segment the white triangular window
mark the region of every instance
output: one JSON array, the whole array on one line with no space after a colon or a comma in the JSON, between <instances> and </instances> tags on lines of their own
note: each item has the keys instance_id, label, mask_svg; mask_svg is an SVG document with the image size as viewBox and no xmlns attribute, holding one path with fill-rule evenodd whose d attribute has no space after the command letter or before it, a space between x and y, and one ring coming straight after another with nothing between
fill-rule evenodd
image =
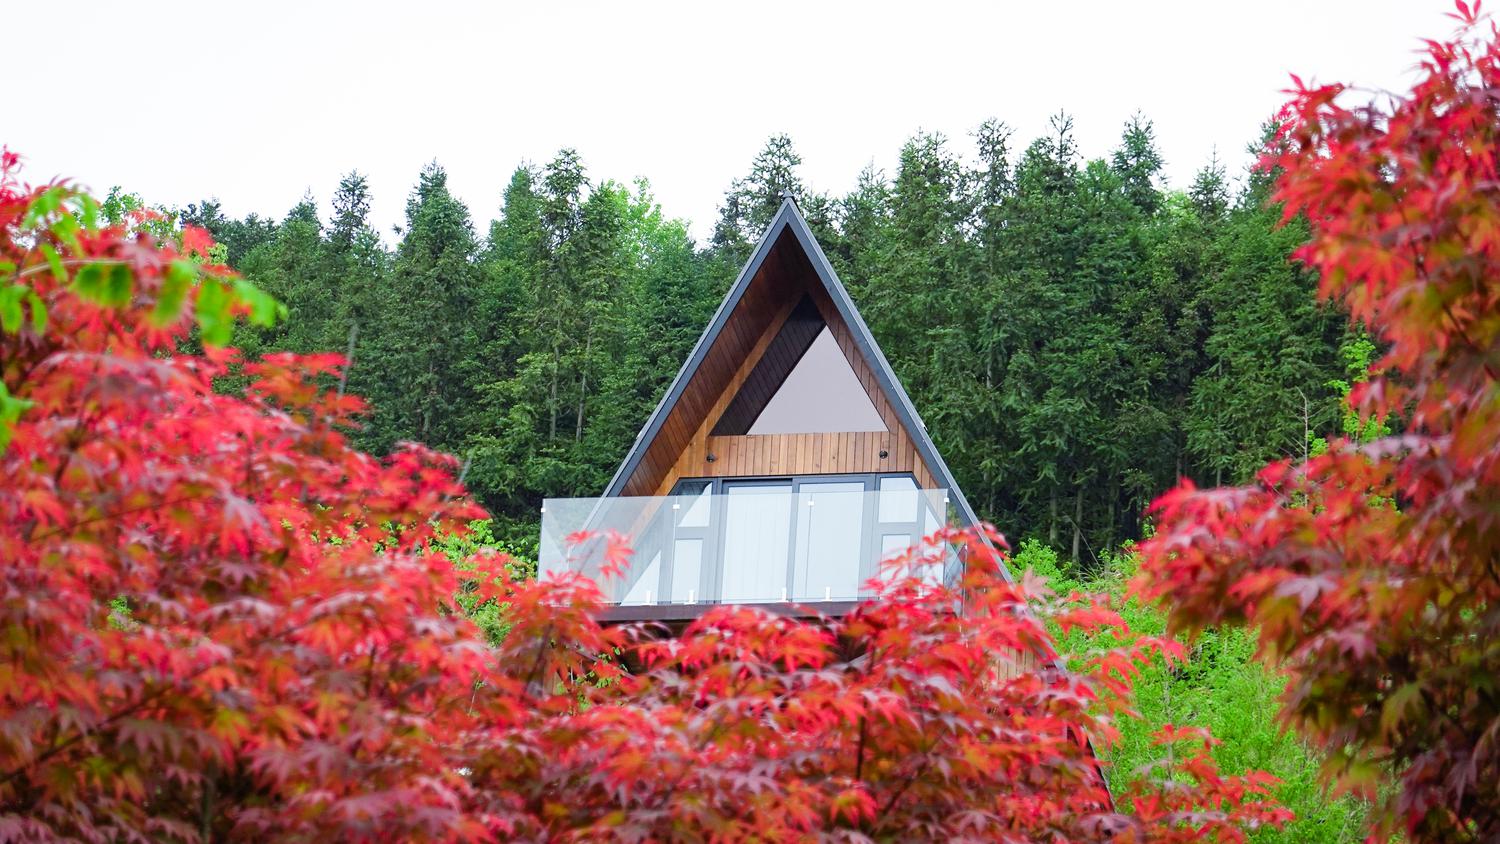
<instances>
[{"instance_id":1,"label":"white triangular window","mask_svg":"<svg viewBox=\"0 0 1500 844\"><path fill-rule=\"evenodd\" d=\"M886 431L887 427L830 331L825 326L747 431L751 435Z\"/></svg>"}]
</instances>

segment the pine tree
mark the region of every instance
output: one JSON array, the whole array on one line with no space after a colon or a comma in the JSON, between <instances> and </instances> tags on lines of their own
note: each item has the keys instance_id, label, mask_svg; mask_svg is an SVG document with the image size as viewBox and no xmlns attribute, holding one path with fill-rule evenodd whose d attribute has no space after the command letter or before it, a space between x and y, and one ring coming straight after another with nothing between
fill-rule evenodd
<instances>
[{"instance_id":1,"label":"pine tree","mask_svg":"<svg viewBox=\"0 0 1500 844\"><path fill-rule=\"evenodd\" d=\"M1034 524L1045 525L1048 542L1057 546L1063 521L1063 499L1073 490L1067 464L1074 451L1082 417L1082 402L1072 385L1059 378L1059 349L1053 335L1075 323L1077 303L1068 290L1078 262L1081 216L1078 198L1078 173L1071 118L1059 114L1053 121L1053 134L1031 142L1016 166L1015 192L1006 215L1004 250L1013 265L997 308L1011 324L1015 342L1005 366L1000 388L1003 412L1012 422L1011 478L1020 500L1015 504L1037 514ZM1036 501L1047 502L1039 514Z\"/></svg>"},{"instance_id":2,"label":"pine tree","mask_svg":"<svg viewBox=\"0 0 1500 844\"><path fill-rule=\"evenodd\" d=\"M1224 169L1218 159L1216 149L1209 163L1196 174L1188 193L1195 211L1207 224L1221 221L1228 212L1230 201L1229 187Z\"/></svg>"},{"instance_id":3,"label":"pine tree","mask_svg":"<svg viewBox=\"0 0 1500 844\"><path fill-rule=\"evenodd\" d=\"M803 159L796 153L789 135L779 134L771 137L754 159L748 176L735 181L728 192L711 240L713 246L729 264L737 267L748 258L750 247L772 220L784 197L788 195L806 200L803 185L796 171Z\"/></svg>"},{"instance_id":4,"label":"pine tree","mask_svg":"<svg viewBox=\"0 0 1500 844\"><path fill-rule=\"evenodd\" d=\"M387 328L386 317L394 308L390 284L391 259L369 221L371 199L366 178L355 170L341 180L332 202L334 213L324 245L323 275L335 299L334 315L322 333L322 348L347 354L351 360L345 378L356 394L367 396L385 396L384 373L379 366L381 333ZM372 423L357 436L362 444L387 444L402 437L401 433L381 430Z\"/></svg>"},{"instance_id":5,"label":"pine tree","mask_svg":"<svg viewBox=\"0 0 1500 844\"><path fill-rule=\"evenodd\" d=\"M969 276L973 262L963 230L969 215L963 168L940 134L919 134L905 143L890 196L891 216L889 235L865 285L864 315L908 389L921 396L935 395L944 369L962 363L950 357L956 339L943 330L945 325L953 324L972 290Z\"/></svg>"},{"instance_id":6,"label":"pine tree","mask_svg":"<svg viewBox=\"0 0 1500 844\"><path fill-rule=\"evenodd\" d=\"M219 200L210 198L197 203L191 203L185 208L178 211L176 215L183 224L196 225L209 231L217 243L225 247L225 262L237 268L250 251L273 238L277 227L275 221L252 213L242 220L237 220L224 216Z\"/></svg>"},{"instance_id":7,"label":"pine tree","mask_svg":"<svg viewBox=\"0 0 1500 844\"><path fill-rule=\"evenodd\" d=\"M1014 203L1015 183L1010 147L1012 131L1004 122L993 119L983 122L973 134L978 154L977 168L970 176L973 238L976 257L974 301L968 306L971 317L960 321L967 329L974 368L973 385L966 398L970 413L960 420L965 429L956 458L963 465L961 483L989 518L999 520L1015 512L1009 508L1014 500L1014 425L1005 410L1005 395L1001 388L1006 367L1022 338L1018 336L1017 323L1007 312L1006 296L1013 281L1013 258L1006 245L1007 217Z\"/></svg>"},{"instance_id":8,"label":"pine tree","mask_svg":"<svg viewBox=\"0 0 1500 844\"><path fill-rule=\"evenodd\" d=\"M533 485L528 482L530 460L543 447L536 428L544 409L534 390L524 388L522 373L535 371L539 352L549 334L544 320L556 317L544 309L544 286L550 278L549 265L552 244L544 219L544 199L539 190L540 174L530 166L517 167L505 190L499 217L492 222L482 262L484 292L478 310L487 334L479 353L486 363L474 386L479 417L471 427L467 453L474 455L468 482L494 513L529 519L534 517Z\"/></svg>"},{"instance_id":9,"label":"pine tree","mask_svg":"<svg viewBox=\"0 0 1500 844\"><path fill-rule=\"evenodd\" d=\"M1203 344L1206 369L1194 382L1185 423L1188 445L1206 482L1243 482L1259 466L1278 457L1301 453L1308 425L1327 428L1338 420L1338 396L1327 386L1339 371L1338 348L1342 322L1332 310L1314 303L1315 279L1287 256L1305 237L1305 227L1298 221L1278 229L1279 210L1241 203L1221 229L1218 266L1210 273L1202 293L1211 317ZM1304 416L1304 399L1309 403L1310 420Z\"/></svg>"},{"instance_id":10,"label":"pine tree","mask_svg":"<svg viewBox=\"0 0 1500 844\"><path fill-rule=\"evenodd\" d=\"M246 276L284 304L288 310L288 318L271 328L244 326L237 332L237 341L249 352L284 350L306 353L324 348L322 332L333 316L334 300L329 290L325 287L321 270L322 244L322 228L312 196L305 196L286 216L276 228L274 237L258 245L242 258L240 267Z\"/></svg>"},{"instance_id":11,"label":"pine tree","mask_svg":"<svg viewBox=\"0 0 1500 844\"><path fill-rule=\"evenodd\" d=\"M869 280L879 269L890 231L891 217L891 200L890 187L884 174L871 164L861 169L854 190L838 202L836 232L822 244L840 277L855 298L862 300Z\"/></svg>"},{"instance_id":12,"label":"pine tree","mask_svg":"<svg viewBox=\"0 0 1500 844\"><path fill-rule=\"evenodd\" d=\"M1156 147L1153 123L1137 112L1127 123L1120 146L1114 151L1111 161L1112 170L1121 178L1126 196L1139 211L1148 216L1155 213L1161 205L1162 196L1156 185L1165 162Z\"/></svg>"},{"instance_id":13,"label":"pine tree","mask_svg":"<svg viewBox=\"0 0 1500 844\"><path fill-rule=\"evenodd\" d=\"M394 437L410 437L448 447L460 446L464 438L458 422L460 411L470 399L461 367L467 350L476 347L472 312L478 296L477 247L468 209L448 191L446 172L434 162L424 169L408 201L404 237L397 251L391 279L390 307L375 346L378 351L369 365L384 373L385 389L375 396L378 428Z\"/></svg>"},{"instance_id":14,"label":"pine tree","mask_svg":"<svg viewBox=\"0 0 1500 844\"><path fill-rule=\"evenodd\" d=\"M975 175L974 210L978 241L983 253L987 270L992 274L1000 273L1003 254L1001 244L1005 223L1006 205L1013 199L1015 184L1010 159L1010 142L1013 132L1003 121L993 119L985 121L974 133L979 161L979 170Z\"/></svg>"}]
</instances>

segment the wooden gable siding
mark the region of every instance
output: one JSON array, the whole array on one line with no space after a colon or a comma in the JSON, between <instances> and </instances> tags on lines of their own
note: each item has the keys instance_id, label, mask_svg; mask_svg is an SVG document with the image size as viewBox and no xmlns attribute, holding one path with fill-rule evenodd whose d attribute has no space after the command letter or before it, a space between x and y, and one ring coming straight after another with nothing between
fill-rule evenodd
<instances>
[{"instance_id":1,"label":"wooden gable siding","mask_svg":"<svg viewBox=\"0 0 1500 844\"><path fill-rule=\"evenodd\" d=\"M732 436L745 435L822 331L824 324L821 314L809 297L803 297L785 319L743 383L737 389L724 412L719 416L710 436Z\"/></svg>"},{"instance_id":2,"label":"wooden gable siding","mask_svg":"<svg viewBox=\"0 0 1500 844\"><path fill-rule=\"evenodd\" d=\"M667 495L680 478L891 472L911 472L921 488L939 486L865 358L859 353L855 340L806 258L794 245L779 242L735 309L696 374L624 488L625 495ZM883 432L714 436L711 432L782 327L805 291L810 297L888 429Z\"/></svg>"},{"instance_id":3,"label":"wooden gable siding","mask_svg":"<svg viewBox=\"0 0 1500 844\"><path fill-rule=\"evenodd\" d=\"M713 410L743 361L752 354L769 329L773 334L797 302L794 292L802 283L789 256L798 251L792 238L784 233L770 252L674 405L621 491L626 496L654 495L661 484L697 432L701 422Z\"/></svg>"}]
</instances>

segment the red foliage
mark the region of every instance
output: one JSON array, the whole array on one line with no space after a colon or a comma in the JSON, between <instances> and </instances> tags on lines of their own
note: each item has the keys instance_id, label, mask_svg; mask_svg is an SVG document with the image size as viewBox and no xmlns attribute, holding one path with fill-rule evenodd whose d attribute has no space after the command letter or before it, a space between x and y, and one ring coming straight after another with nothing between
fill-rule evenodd
<instances>
[{"instance_id":1,"label":"red foliage","mask_svg":"<svg viewBox=\"0 0 1500 844\"><path fill-rule=\"evenodd\" d=\"M1321 273L1321 296L1344 305L1388 350L1350 400L1363 416L1401 419L1405 432L1366 444L1342 440L1306 463L1268 465L1251 486L1200 491L1187 482L1155 503L1161 530L1146 546L1141 591L1166 602L1174 629L1191 630L1226 622L1256 625L1263 655L1292 676L1282 705L1285 720L1328 752L1328 776L1377 800L1372 841L1401 831L1414 841L1500 840L1500 350L1500 36L1460 1L1461 31L1452 41L1427 43L1419 81L1408 94L1353 107L1343 86L1298 87L1263 165L1280 170L1275 196L1288 216L1305 215L1313 235L1298 257ZM1396 788L1377 788L1389 772Z\"/></svg>"},{"instance_id":2,"label":"red foliage","mask_svg":"<svg viewBox=\"0 0 1500 844\"><path fill-rule=\"evenodd\" d=\"M481 515L452 477L453 460L409 444L384 461L351 450L343 432L361 403L319 388L338 358L275 356L249 364L227 349L180 353L195 320L205 341L220 339L233 318L274 307L224 268L194 262L211 251L205 233L189 230L175 244L94 222L92 201L64 185L22 188L7 153L0 176L0 273L25 319L6 319L0 349L10 440L0 461L0 839L173 840L942 840L1157 841L1238 840L1242 827L1285 817L1265 801L1265 778L1220 776L1201 736L1166 734L1200 749L1120 794L1117 813L1084 738L1106 742L1136 666L1153 646L1181 655L1176 645L1143 640L1137 652L1093 654L1078 675L1059 670L1044 624L1052 603L998 577L998 558L971 533L935 537L968 543L974 562L960 591L932 590L895 578L879 599L836 623L800 623L748 609L716 609L676 639L656 640L641 630L598 626L599 591L584 579L514 583L468 582L428 541ZM496 587L511 628L496 648L452 604L457 591ZM1103 608L1069 608L1065 623L1093 630L1119 621ZM242 395L216 394L215 378L242 371L251 384ZM498 560L478 559L480 571L502 571Z\"/></svg>"}]
</instances>

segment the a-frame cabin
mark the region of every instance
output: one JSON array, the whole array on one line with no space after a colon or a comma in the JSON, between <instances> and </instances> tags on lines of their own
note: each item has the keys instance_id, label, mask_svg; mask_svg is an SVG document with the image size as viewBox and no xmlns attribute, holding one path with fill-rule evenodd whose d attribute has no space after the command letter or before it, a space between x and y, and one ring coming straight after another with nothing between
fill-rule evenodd
<instances>
[{"instance_id":1,"label":"a-frame cabin","mask_svg":"<svg viewBox=\"0 0 1500 844\"><path fill-rule=\"evenodd\" d=\"M974 524L974 513L793 200L787 198L691 353L600 498L550 499L543 506L540 564L544 571L577 569L600 579L617 619L681 620L717 603L760 603L784 610L810 605L823 614L839 614L863 596L862 586L887 555L906 549L943 523ZM609 530L628 536L636 553L624 579L598 578ZM957 577L962 562L954 557L922 576L945 580ZM595 538L577 545L578 531Z\"/></svg>"}]
</instances>

